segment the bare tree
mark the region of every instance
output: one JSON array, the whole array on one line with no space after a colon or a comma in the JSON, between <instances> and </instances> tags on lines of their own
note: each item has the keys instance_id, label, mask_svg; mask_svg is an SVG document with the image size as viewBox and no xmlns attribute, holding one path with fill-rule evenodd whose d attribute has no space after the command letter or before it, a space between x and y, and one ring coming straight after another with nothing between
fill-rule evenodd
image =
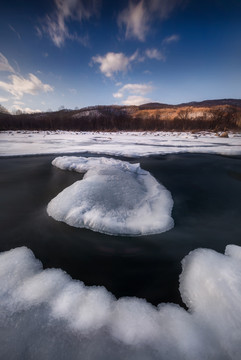
<instances>
[{"instance_id":1,"label":"bare tree","mask_svg":"<svg viewBox=\"0 0 241 360\"><path fill-rule=\"evenodd\" d=\"M189 108L185 108L187 109L183 109L178 112L178 119L183 120L190 120L190 115L191 109Z\"/></svg>"}]
</instances>

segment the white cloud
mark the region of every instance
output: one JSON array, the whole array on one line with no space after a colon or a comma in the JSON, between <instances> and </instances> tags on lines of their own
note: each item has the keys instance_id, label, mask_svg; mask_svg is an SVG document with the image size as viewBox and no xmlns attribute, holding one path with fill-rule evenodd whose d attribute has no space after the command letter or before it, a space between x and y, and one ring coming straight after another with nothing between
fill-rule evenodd
<instances>
[{"instance_id":1,"label":"white cloud","mask_svg":"<svg viewBox=\"0 0 241 360\"><path fill-rule=\"evenodd\" d=\"M174 34L170 36L165 38L163 41L163 43L169 44L170 43L179 41L180 37L179 35L175 34Z\"/></svg>"},{"instance_id":2,"label":"white cloud","mask_svg":"<svg viewBox=\"0 0 241 360\"><path fill-rule=\"evenodd\" d=\"M153 86L149 84L129 84L131 83L124 85L118 92L113 94L113 97L118 98L122 98L126 92L132 94L140 95L144 95L152 91L153 90Z\"/></svg>"},{"instance_id":3,"label":"white cloud","mask_svg":"<svg viewBox=\"0 0 241 360\"><path fill-rule=\"evenodd\" d=\"M138 56L138 52L135 52L132 56L128 57L124 54L122 53L118 53L110 52L103 56L96 55L98 56L96 56L92 57L92 62L100 64L99 68L102 73L107 77L112 77L114 73L123 72L127 72L129 68L132 61L136 60Z\"/></svg>"},{"instance_id":4,"label":"white cloud","mask_svg":"<svg viewBox=\"0 0 241 360\"><path fill-rule=\"evenodd\" d=\"M147 35L149 31L151 26L151 22L157 18L163 20L167 18L174 9L177 6L183 2L183 0L141 0L135 4L132 0L129 0L128 7L123 10L118 17L118 23L119 27L125 27L125 34L126 38L135 38L141 41L145 41Z\"/></svg>"},{"instance_id":5,"label":"white cloud","mask_svg":"<svg viewBox=\"0 0 241 360\"><path fill-rule=\"evenodd\" d=\"M149 98L143 97L144 96L130 95L132 96L128 96L127 99L125 99L122 103L125 105L138 105L136 106L146 103L153 101Z\"/></svg>"},{"instance_id":6,"label":"white cloud","mask_svg":"<svg viewBox=\"0 0 241 360\"><path fill-rule=\"evenodd\" d=\"M0 54L0 71L12 72L13 73L15 72L13 68L9 63L6 57L1 53Z\"/></svg>"},{"instance_id":7,"label":"white cloud","mask_svg":"<svg viewBox=\"0 0 241 360\"><path fill-rule=\"evenodd\" d=\"M145 53L148 58L153 59L165 61L166 58L164 54L157 49L153 48L151 49L147 49Z\"/></svg>"},{"instance_id":8,"label":"white cloud","mask_svg":"<svg viewBox=\"0 0 241 360\"><path fill-rule=\"evenodd\" d=\"M149 84L136 84L138 83L133 84L129 83L120 88L118 92L113 94L114 99L115 98L119 98L119 99L123 98L126 93L130 94L127 98L122 101L122 104L127 105L139 105L151 101L151 99L143 96L145 95L153 90L153 86Z\"/></svg>"},{"instance_id":9,"label":"white cloud","mask_svg":"<svg viewBox=\"0 0 241 360\"><path fill-rule=\"evenodd\" d=\"M38 109L32 109L28 107L22 107L17 104L14 104L12 107L12 112L15 112L19 110L20 111L24 113L30 114L35 113L39 113L42 111Z\"/></svg>"},{"instance_id":10,"label":"white cloud","mask_svg":"<svg viewBox=\"0 0 241 360\"><path fill-rule=\"evenodd\" d=\"M35 95L39 93L40 92L46 92L53 91L53 87L52 87L48 84L44 84L39 78L34 75L30 73L29 78L25 78L21 76L15 75L10 75L9 78L10 82L6 82L0 81L0 88L10 93L16 98L20 99L24 94L28 94Z\"/></svg>"},{"instance_id":11,"label":"white cloud","mask_svg":"<svg viewBox=\"0 0 241 360\"><path fill-rule=\"evenodd\" d=\"M51 39L56 46L60 47L64 45L66 39L76 40L80 42L84 45L86 45L88 39L85 37L81 37L75 33L74 34L70 33L67 23L71 20L80 22L84 19L88 19L92 16L98 14L99 6L99 0L88 0L88 3L81 0L55 0L56 7L54 13L46 16L44 21L42 25L42 29ZM42 34L39 28L35 28L40 36Z\"/></svg>"},{"instance_id":12,"label":"white cloud","mask_svg":"<svg viewBox=\"0 0 241 360\"><path fill-rule=\"evenodd\" d=\"M115 93L113 93L113 97L116 98L122 98L123 97L123 93L119 92Z\"/></svg>"},{"instance_id":13,"label":"white cloud","mask_svg":"<svg viewBox=\"0 0 241 360\"><path fill-rule=\"evenodd\" d=\"M10 100L8 98L0 97L0 103L7 102Z\"/></svg>"}]
</instances>

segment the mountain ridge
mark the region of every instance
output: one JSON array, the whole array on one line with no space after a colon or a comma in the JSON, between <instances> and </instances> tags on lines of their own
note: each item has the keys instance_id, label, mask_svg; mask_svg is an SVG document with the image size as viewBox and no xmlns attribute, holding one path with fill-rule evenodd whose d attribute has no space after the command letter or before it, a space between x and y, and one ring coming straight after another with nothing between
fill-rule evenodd
<instances>
[{"instance_id":1,"label":"mountain ridge","mask_svg":"<svg viewBox=\"0 0 241 360\"><path fill-rule=\"evenodd\" d=\"M58 130L102 131L133 130L133 131L146 130L182 131L187 130L207 130L216 131L237 130L241 129L241 99L218 99L216 100L206 100L198 102L191 102L174 105L159 103L148 103L137 106L135 105L101 105L91 106L73 110L69 109L63 109L52 112L27 114L19 112L14 115L4 112L0 113L0 130L28 129L29 130Z\"/></svg>"}]
</instances>

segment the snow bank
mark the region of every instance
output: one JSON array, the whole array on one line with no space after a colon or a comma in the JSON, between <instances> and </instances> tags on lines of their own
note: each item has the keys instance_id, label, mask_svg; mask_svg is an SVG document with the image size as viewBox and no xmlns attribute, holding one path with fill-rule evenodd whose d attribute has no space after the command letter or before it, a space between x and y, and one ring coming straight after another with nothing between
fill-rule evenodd
<instances>
[{"instance_id":1,"label":"snow bank","mask_svg":"<svg viewBox=\"0 0 241 360\"><path fill-rule=\"evenodd\" d=\"M185 153L196 153L232 155L241 155L241 135L229 133L229 138L221 138L212 133L198 133L194 134L186 132L181 133L175 132L149 132L98 133L92 132L65 132L61 131L51 132L27 132L14 131L10 132L0 132L0 156L8 156L38 154L81 153L104 154L119 156L134 157L148 156L159 154L159 155Z\"/></svg>"},{"instance_id":2,"label":"snow bank","mask_svg":"<svg viewBox=\"0 0 241 360\"><path fill-rule=\"evenodd\" d=\"M103 287L86 287L82 282L73 280L61 270L55 269L43 270L40 262L35 259L32 251L24 247L0 253L0 359L24 359L52 359L88 359L93 360L98 359L139 359L147 360L164 359L184 359L188 360L213 359L240 359L241 341L241 248L229 244L224 255L205 249L199 249L190 253L182 262L183 270L180 280L180 289L183 300L189 308L189 312L174 304L161 304L156 308L142 299L134 298L122 298L118 300Z\"/></svg>"},{"instance_id":3,"label":"snow bank","mask_svg":"<svg viewBox=\"0 0 241 360\"><path fill-rule=\"evenodd\" d=\"M52 164L60 169L76 171L81 173L86 172L83 179L66 188L49 203L47 209L48 214L56 220L65 222L71 226L88 228L96 231L114 235L141 235L159 233L169 230L173 227L173 220L171 217L171 213L173 202L170 192L162 185L155 180L150 173L141 169L139 164L133 164L115 159L101 158L69 157L64 156L54 159Z\"/></svg>"}]
</instances>

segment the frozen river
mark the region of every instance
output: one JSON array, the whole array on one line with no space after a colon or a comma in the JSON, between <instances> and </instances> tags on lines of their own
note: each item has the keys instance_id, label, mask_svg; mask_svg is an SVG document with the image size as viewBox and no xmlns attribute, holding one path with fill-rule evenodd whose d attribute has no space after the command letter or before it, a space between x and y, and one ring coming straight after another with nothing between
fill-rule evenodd
<instances>
[{"instance_id":1,"label":"frozen river","mask_svg":"<svg viewBox=\"0 0 241 360\"><path fill-rule=\"evenodd\" d=\"M0 358L35 360L137 360L169 360L184 359L239 360L241 349L241 225L241 139L240 134L232 134L227 138L221 138L213 134L169 133L119 133L5 132L0 135ZM51 161L62 154L76 155L82 158L62 158ZM82 224L96 231L82 228ZM162 213L167 221L162 222ZM133 236L118 236L127 233ZM84 170L86 174L75 172Z\"/></svg>"},{"instance_id":2,"label":"frozen river","mask_svg":"<svg viewBox=\"0 0 241 360\"><path fill-rule=\"evenodd\" d=\"M51 165L54 156L39 156L0 158L1 178L0 195L1 231L0 252L24 245L33 250L36 257L42 261L45 267L55 267L63 269L74 278L82 280L87 285L103 285L116 296L135 296L146 299L153 304L164 302L173 302L182 304L178 288L182 258L192 250L200 247L209 248L222 252L227 244L241 245L241 229L240 225L241 213L240 201L241 197L241 158L199 154L179 154L137 159L142 168L148 171L171 192L174 202L172 214L175 223L174 228L161 234L137 237L110 236L84 229L75 228L54 220L47 215L46 208L49 201L65 188L81 178L82 174L60 170ZM134 163L138 161L129 158L128 161Z\"/></svg>"}]
</instances>

